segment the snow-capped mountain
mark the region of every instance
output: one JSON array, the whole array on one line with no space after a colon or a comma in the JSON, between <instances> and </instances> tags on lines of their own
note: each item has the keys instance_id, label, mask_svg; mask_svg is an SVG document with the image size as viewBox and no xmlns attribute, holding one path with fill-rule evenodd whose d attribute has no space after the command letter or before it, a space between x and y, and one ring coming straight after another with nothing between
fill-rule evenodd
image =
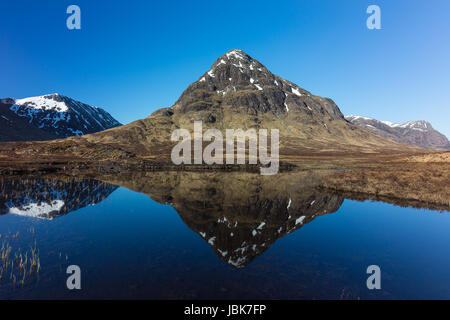
<instances>
[{"instance_id":1,"label":"snow-capped mountain","mask_svg":"<svg viewBox=\"0 0 450 320\"><path fill-rule=\"evenodd\" d=\"M121 125L118 121L111 116L108 112L98 107L94 107L59 94L55 94L19 99L15 100L11 98L0 99L0 121L2 125L0 131L0 141L41 140L46 140L76 136L92 133L100 131Z\"/></svg>"},{"instance_id":2,"label":"snow-capped mountain","mask_svg":"<svg viewBox=\"0 0 450 320\"><path fill-rule=\"evenodd\" d=\"M380 135L402 143L413 145L425 148L442 149L450 149L450 143L446 136L435 130L429 122L423 120L413 121L409 121L402 124L395 123L388 121L382 121L371 118L360 116L351 115L344 117L349 121L354 124L369 130Z\"/></svg>"},{"instance_id":3,"label":"snow-capped mountain","mask_svg":"<svg viewBox=\"0 0 450 320\"><path fill-rule=\"evenodd\" d=\"M300 115L305 115L311 118L317 117L316 122L319 127L326 129L326 120L343 120L343 115L331 99L315 96L308 91L291 82L271 73L264 65L241 50L233 49L219 57L207 72L185 90L172 109L178 107L181 113L196 112L206 110L212 113L217 106L221 111L226 106L231 106L238 111L243 111L247 114L254 115L258 113L264 114L269 113L279 116L287 116L297 120L302 120Z\"/></svg>"}]
</instances>

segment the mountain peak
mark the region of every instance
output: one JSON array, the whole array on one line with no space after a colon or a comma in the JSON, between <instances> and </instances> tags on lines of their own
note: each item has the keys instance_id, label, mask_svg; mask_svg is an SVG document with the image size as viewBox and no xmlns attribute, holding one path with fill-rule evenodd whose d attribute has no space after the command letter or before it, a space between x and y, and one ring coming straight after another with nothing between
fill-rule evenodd
<instances>
[{"instance_id":1,"label":"mountain peak","mask_svg":"<svg viewBox=\"0 0 450 320\"><path fill-rule=\"evenodd\" d=\"M232 49L225 53L223 56L227 56L228 58L232 56L239 59L246 59L251 58L247 53L240 49L236 48L234 49Z\"/></svg>"},{"instance_id":2,"label":"mountain peak","mask_svg":"<svg viewBox=\"0 0 450 320\"><path fill-rule=\"evenodd\" d=\"M450 149L450 143L444 135L434 129L430 123L424 120L408 121L401 124L388 121L382 121L367 117L350 115L345 117L345 119L354 124L380 135L401 143L405 143L421 147L448 150Z\"/></svg>"},{"instance_id":3,"label":"mountain peak","mask_svg":"<svg viewBox=\"0 0 450 320\"><path fill-rule=\"evenodd\" d=\"M199 81L206 81L206 77L215 78L216 76L216 71L220 72L224 70L228 70L227 74L231 76L233 72L228 69L234 69L234 71L238 71L241 73L251 74L254 70L262 71L263 67L265 70L265 68L262 64L255 60L241 49L232 49L224 54L218 58L207 72L203 76ZM232 77L223 79L231 81Z\"/></svg>"},{"instance_id":4,"label":"mountain peak","mask_svg":"<svg viewBox=\"0 0 450 320\"><path fill-rule=\"evenodd\" d=\"M432 125L427 121L423 120L419 120L409 121L402 123L395 123L390 121L386 121L378 120L373 118L362 116L353 115L349 115L344 118L351 122L364 122L368 123L371 122L380 123L388 126L392 128L409 128L415 130L424 131L433 129Z\"/></svg>"},{"instance_id":5,"label":"mountain peak","mask_svg":"<svg viewBox=\"0 0 450 320\"><path fill-rule=\"evenodd\" d=\"M64 100L65 97L55 93L46 95L31 97L21 99L17 99L14 103L18 106L22 106L30 109L53 110L59 112L68 112L69 108L67 104Z\"/></svg>"},{"instance_id":6,"label":"mountain peak","mask_svg":"<svg viewBox=\"0 0 450 320\"><path fill-rule=\"evenodd\" d=\"M402 127L414 129L419 129L426 130L433 129L430 123L424 120L417 120L413 121L409 121L404 123L398 126Z\"/></svg>"},{"instance_id":7,"label":"mountain peak","mask_svg":"<svg viewBox=\"0 0 450 320\"><path fill-rule=\"evenodd\" d=\"M218 60L221 59L232 61L241 61L244 63L251 63L253 62L253 58L241 49L232 49L222 55Z\"/></svg>"},{"instance_id":8,"label":"mountain peak","mask_svg":"<svg viewBox=\"0 0 450 320\"><path fill-rule=\"evenodd\" d=\"M343 120L343 115L331 99L315 96L299 86L272 73L261 63L240 49L232 49L219 57L205 73L195 82L188 87L170 110L159 111L155 113L171 115L178 110L183 114L190 112L209 112L204 119L218 119L217 111L231 108L233 112L248 114L253 117L271 113L277 117L288 114L293 119L300 120L305 123L313 120L326 130L328 130L324 120L337 119Z\"/></svg>"}]
</instances>

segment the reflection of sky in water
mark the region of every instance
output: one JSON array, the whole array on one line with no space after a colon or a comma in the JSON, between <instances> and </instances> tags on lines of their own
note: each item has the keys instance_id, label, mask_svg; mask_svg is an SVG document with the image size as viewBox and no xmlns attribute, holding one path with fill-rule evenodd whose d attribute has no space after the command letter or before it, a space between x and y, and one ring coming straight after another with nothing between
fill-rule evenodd
<instances>
[{"instance_id":1,"label":"reflection of sky in water","mask_svg":"<svg viewBox=\"0 0 450 320\"><path fill-rule=\"evenodd\" d=\"M299 229L274 240L247 265L237 270L218 257L224 253L210 248L220 239L203 238L200 230L190 230L172 206L156 203L146 195L123 188L108 190L106 199L86 193L95 199L79 205L79 209L51 220L39 219L13 214L0 215L0 234L15 248L29 247L33 241L29 229L33 228L40 253L41 267L39 281L14 289L0 283L0 298L337 298L450 298L450 259L449 253L450 233L450 214L443 212L399 207L379 202L361 202L345 200L337 212L319 216L305 222ZM66 274L64 269L71 264L80 265L82 272L82 291L71 291L65 289ZM382 274L382 291L369 291L366 287L366 267L372 264L380 265ZM260 223L257 232L269 227ZM18 232L18 238L7 237ZM296 223L300 217L292 217Z\"/></svg>"}]
</instances>

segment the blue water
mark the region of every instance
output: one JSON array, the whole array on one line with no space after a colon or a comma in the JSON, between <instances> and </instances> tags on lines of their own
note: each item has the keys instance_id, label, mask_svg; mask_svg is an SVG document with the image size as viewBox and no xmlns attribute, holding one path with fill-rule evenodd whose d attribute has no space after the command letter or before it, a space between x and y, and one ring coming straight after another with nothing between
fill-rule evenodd
<instances>
[{"instance_id":1,"label":"blue water","mask_svg":"<svg viewBox=\"0 0 450 320\"><path fill-rule=\"evenodd\" d=\"M448 212L400 207L382 202L345 200L335 212L316 217L296 230L281 237L243 267L237 268L220 257L198 231L190 229L171 205L157 203L147 195L120 187L115 189L103 199L51 219L30 217L11 213L0 215L0 240L9 243L14 250L26 250L35 243L39 250L40 272L27 278L24 284L12 284L8 278L0 281L0 299L74 299L78 298L185 299L408 299L450 299L450 216ZM81 290L68 290L66 286L66 267L77 264L81 270ZM366 267L377 264L381 270L381 290L369 290L366 285Z\"/></svg>"}]
</instances>

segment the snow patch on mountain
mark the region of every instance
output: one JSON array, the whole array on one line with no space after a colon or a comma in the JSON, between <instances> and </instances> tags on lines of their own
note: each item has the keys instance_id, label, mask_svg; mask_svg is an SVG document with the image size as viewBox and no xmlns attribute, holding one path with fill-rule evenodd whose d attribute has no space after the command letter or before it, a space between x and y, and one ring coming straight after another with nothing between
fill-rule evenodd
<instances>
[{"instance_id":1,"label":"snow patch on mountain","mask_svg":"<svg viewBox=\"0 0 450 320\"><path fill-rule=\"evenodd\" d=\"M55 96L60 96L57 94L41 96L19 99L15 101L16 108L19 106L25 106L30 109L49 110L53 110L59 112L67 112L69 109L64 101L58 101L51 98Z\"/></svg>"},{"instance_id":2,"label":"snow patch on mountain","mask_svg":"<svg viewBox=\"0 0 450 320\"><path fill-rule=\"evenodd\" d=\"M345 117L348 120L352 122L356 120L376 121L377 122L382 123L390 127L395 128L397 127L402 128L410 128L410 129L424 132L430 129L432 129L431 125L426 121L422 120L412 121L408 121L402 124L379 120L372 118L361 116L350 115Z\"/></svg>"}]
</instances>

